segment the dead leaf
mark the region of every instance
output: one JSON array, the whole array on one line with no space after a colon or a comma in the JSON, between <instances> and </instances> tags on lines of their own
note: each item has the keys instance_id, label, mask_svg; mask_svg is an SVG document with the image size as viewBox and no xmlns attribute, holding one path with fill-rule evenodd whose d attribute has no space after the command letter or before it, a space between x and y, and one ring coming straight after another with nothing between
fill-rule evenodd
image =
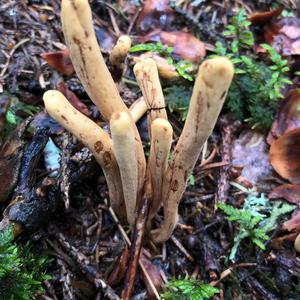
<instances>
[{"instance_id":1,"label":"dead leaf","mask_svg":"<svg viewBox=\"0 0 300 300\"><path fill-rule=\"evenodd\" d=\"M272 173L272 167L270 164L268 156L268 146L265 140L264 135L256 131L250 130L248 131L243 131L238 138L234 141L232 151L232 166L238 169L242 169L241 174L241 178L243 178L250 182L252 185L256 185L258 181L265 178Z\"/></svg>"},{"instance_id":2,"label":"dead leaf","mask_svg":"<svg viewBox=\"0 0 300 300\"><path fill-rule=\"evenodd\" d=\"M195 63L199 63L199 62L206 54L205 44L200 40L193 35L188 33L176 31L170 32L155 30L148 34L149 35L139 37L138 40L139 42L143 43L151 41L160 42L164 44L174 48L173 54L179 58Z\"/></svg>"},{"instance_id":3,"label":"dead leaf","mask_svg":"<svg viewBox=\"0 0 300 300\"><path fill-rule=\"evenodd\" d=\"M127 246L125 246L124 250L116 266L110 274L107 281L109 285L114 286L121 282L125 276L126 270L127 270L129 254L129 251Z\"/></svg>"},{"instance_id":4,"label":"dead leaf","mask_svg":"<svg viewBox=\"0 0 300 300\"><path fill-rule=\"evenodd\" d=\"M73 65L70 58L70 54L68 49L63 50L43 53L42 52L41 56L50 66L59 72L65 75L69 76L73 74L75 70L74 69Z\"/></svg>"},{"instance_id":5,"label":"dead leaf","mask_svg":"<svg viewBox=\"0 0 300 300\"><path fill-rule=\"evenodd\" d=\"M141 263L143 264L149 276L157 291L160 292L162 289L164 285L163 279L161 274L162 270L159 266L153 264L150 260L146 258L146 256L142 254L140 258ZM152 290L149 284L148 280L145 276L143 272L142 273L142 277L147 290L147 299L151 300L155 300L157 299Z\"/></svg>"},{"instance_id":6,"label":"dead leaf","mask_svg":"<svg viewBox=\"0 0 300 300\"><path fill-rule=\"evenodd\" d=\"M271 164L278 174L284 178L289 180L291 183L298 184L300 183L300 157L299 153L300 137L300 127L284 134L271 145L269 156Z\"/></svg>"},{"instance_id":7,"label":"dead leaf","mask_svg":"<svg viewBox=\"0 0 300 300\"><path fill-rule=\"evenodd\" d=\"M300 103L300 92L296 89L289 92L284 100L280 102L280 106L276 115L275 120L273 123L267 139L268 143L271 144L277 139L284 134L292 130L300 127L300 109L299 111Z\"/></svg>"},{"instance_id":8,"label":"dead leaf","mask_svg":"<svg viewBox=\"0 0 300 300\"><path fill-rule=\"evenodd\" d=\"M266 26L264 34L265 40L268 43L284 56L295 55L300 55L300 19L295 17L285 17L278 21L279 22L274 22L267 26Z\"/></svg>"},{"instance_id":9,"label":"dead leaf","mask_svg":"<svg viewBox=\"0 0 300 300\"><path fill-rule=\"evenodd\" d=\"M277 187L269 193L268 197L271 199L278 198L282 198L286 200L291 203L298 205L300 208L300 185L286 184L282 185Z\"/></svg>"},{"instance_id":10,"label":"dead leaf","mask_svg":"<svg viewBox=\"0 0 300 300\"><path fill-rule=\"evenodd\" d=\"M174 18L174 11L170 8L169 4L169 0L145 0L143 8L140 13L135 25L138 32L147 32L153 29L166 29L173 22Z\"/></svg>"},{"instance_id":11,"label":"dead leaf","mask_svg":"<svg viewBox=\"0 0 300 300\"><path fill-rule=\"evenodd\" d=\"M84 103L79 100L75 93L68 89L67 85L63 82L65 81L60 81L57 85L57 89L65 96L72 105L74 107L79 111L87 116L91 115L87 107Z\"/></svg>"},{"instance_id":12,"label":"dead leaf","mask_svg":"<svg viewBox=\"0 0 300 300\"><path fill-rule=\"evenodd\" d=\"M264 25L271 22L273 20L281 14L284 8L282 5L277 8L273 10L265 12L256 12L250 15L248 19L251 23L260 25Z\"/></svg>"},{"instance_id":13,"label":"dead leaf","mask_svg":"<svg viewBox=\"0 0 300 300\"><path fill-rule=\"evenodd\" d=\"M283 229L285 229L289 231L293 231L294 230L300 233L300 210L298 213L293 216L290 220L286 221L283 225Z\"/></svg>"}]
</instances>

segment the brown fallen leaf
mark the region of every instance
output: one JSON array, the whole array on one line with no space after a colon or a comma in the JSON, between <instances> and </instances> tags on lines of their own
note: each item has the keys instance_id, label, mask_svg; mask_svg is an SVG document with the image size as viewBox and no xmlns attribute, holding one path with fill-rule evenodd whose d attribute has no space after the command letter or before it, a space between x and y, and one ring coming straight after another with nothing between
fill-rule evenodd
<instances>
[{"instance_id":1,"label":"brown fallen leaf","mask_svg":"<svg viewBox=\"0 0 300 300\"><path fill-rule=\"evenodd\" d=\"M142 254L140 257L140 261L144 266L149 276L157 291L160 292L162 289L164 285L162 274L162 269L158 266L153 264L150 260L146 258L146 256ZM157 299L153 292L152 288L151 288L147 279L144 274L145 273L142 273L142 277L147 290L147 299L151 300L155 300Z\"/></svg>"},{"instance_id":2,"label":"brown fallen leaf","mask_svg":"<svg viewBox=\"0 0 300 300\"><path fill-rule=\"evenodd\" d=\"M75 70L74 69L73 65L70 58L70 54L68 49L63 50L43 53L42 52L41 56L50 66L59 72L65 75L69 76L73 74Z\"/></svg>"},{"instance_id":3,"label":"brown fallen leaf","mask_svg":"<svg viewBox=\"0 0 300 300\"><path fill-rule=\"evenodd\" d=\"M248 19L251 23L260 25L264 25L271 22L273 20L281 14L284 8L282 5L277 8L273 10L265 12L256 12L252 14L248 17Z\"/></svg>"},{"instance_id":4,"label":"brown fallen leaf","mask_svg":"<svg viewBox=\"0 0 300 300\"><path fill-rule=\"evenodd\" d=\"M68 89L67 85L63 82L65 81L60 81L57 85L57 90L59 90L76 109L87 116L91 115L87 107L84 103L79 100L75 93Z\"/></svg>"},{"instance_id":5,"label":"brown fallen leaf","mask_svg":"<svg viewBox=\"0 0 300 300\"><path fill-rule=\"evenodd\" d=\"M174 19L174 11L170 8L169 4L170 0L145 0L143 8L138 17L135 26L138 32L147 32L153 29L165 29L171 24Z\"/></svg>"},{"instance_id":6,"label":"brown fallen leaf","mask_svg":"<svg viewBox=\"0 0 300 300\"><path fill-rule=\"evenodd\" d=\"M296 231L300 233L300 211L294 215L290 220L286 221L283 225L283 229L285 229L289 231Z\"/></svg>"},{"instance_id":7,"label":"brown fallen leaf","mask_svg":"<svg viewBox=\"0 0 300 300\"><path fill-rule=\"evenodd\" d=\"M279 175L286 179L288 179L291 183L296 184L300 184L300 157L299 153L300 137L300 127L284 134L274 142L273 142L271 146L269 155L270 161L273 167Z\"/></svg>"},{"instance_id":8,"label":"brown fallen leaf","mask_svg":"<svg viewBox=\"0 0 300 300\"><path fill-rule=\"evenodd\" d=\"M279 186L274 189L270 192L268 196L270 199L281 198L282 198L286 200L291 203L298 205L300 208L300 185L289 184L286 184Z\"/></svg>"},{"instance_id":9,"label":"brown fallen leaf","mask_svg":"<svg viewBox=\"0 0 300 300\"><path fill-rule=\"evenodd\" d=\"M295 55L300 55L300 19L295 17L286 17L276 22L272 22L270 25L266 26L264 34L265 41L268 43L284 56Z\"/></svg>"},{"instance_id":10,"label":"brown fallen leaf","mask_svg":"<svg viewBox=\"0 0 300 300\"><path fill-rule=\"evenodd\" d=\"M127 270L129 254L129 251L127 246L125 246L124 250L118 262L113 270L110 274L108 278L107 283L112 286L114 286L121 282L124 278Z\"/></svg>"},{"instance_id":11,"label":"brown fallen leaf","mask_svg":"<svg viewBox=\"0 0 300 300\"><path fill-rule=\"evenodd\" d=\"M284 134L292 130L300 127L300 109L299 111L300 103L300 92L296 89L289 91L286 97L281 103L270 131L267 138L268 143L271 144L277 139Z\"/></svg>"},{"instance_id":12,"label":"brown fallen leaf","mask_svg":"<svg viewBox=\"0 0 300 300\"><path fill-rule=\"evenodd\" d=\"M145 36L138 37L139 42L143 43L151 41L160 42L164 44L174 48L174 55L182 59L192 62L197 63L206 55L206 51L205 44L200 40L193 35L188 33L178 31L170 32L155 30Z\"/></svg>"},{"instance_id":13,"label":"brown fallen leaf","mask_svg":"<svg viewBox=\"0 0 300 300\"><path fill-rule=\"evenodd\" d=\"M239 137L235 140L232 146L232 166L238 169L242 169L241 173L241 177L245 182L245 179L255 186L258 181L263 179L270 175L272 171L272 167L270 164L268 156L268 146L265 140L264 135L256 131L251 130L247 130L242 132Z\"/></svg>"}]
</instances>

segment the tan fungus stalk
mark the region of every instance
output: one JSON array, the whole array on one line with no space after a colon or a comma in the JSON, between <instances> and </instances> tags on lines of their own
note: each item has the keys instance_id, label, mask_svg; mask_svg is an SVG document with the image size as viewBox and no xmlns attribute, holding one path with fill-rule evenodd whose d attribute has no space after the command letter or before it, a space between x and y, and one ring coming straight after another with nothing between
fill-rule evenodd
<instances>
[{"instance_id":1,"label":"tan fungus stalk","mask_svg":"<svg viewBox=\"0 0 300 300\"><path fill-rule=\"evenodd\" d=\"M137 157L135 149L135 141L134 130L132 126L131 120L127 113L123 112L117 112L112 115L110 122L110 127L113 143L113 147L116 158L120 171L125 202L127 214L128 223L133 227L135 220L135 210L137 197L138 169L137 161Z\"/></svg>"},{"instance_id":2,"label":"tan fungus stalk","mask_svg":"<svg viewBox=\"0 0 300 300\"><path fill-rule=\"evenodd\" d=\"M169 64L166 59L152 52L147 52L137 57L134 57L133 60L136 63L143 59L151 57L155 62L157 66L158 72L161 78L168 80L172 80L180 78L179 77L179 75L174 65Z\"/></svg>"},{"instance_id":3,"label":"tan fungus stalk","mask_svg":"<svg viewBox=\"0 0 300 300\"><path fill-rule=\"evenodd\" d=\"M106 65L95 35L92 19L92 15L88 0L62 0L61 5L61 17L64 35L70 54L73 65L77 74L87 93L98 108L105 119L109 121L113 112L118 111L126 111L126 107L119 94L118 90Z\"/></svg>"},{"instance_id":4,"label":"tan fungus stalk","mask_svg":"<svg viewBox=\"0 0 300 300\"><path fill-rule=\"evenodd\" d=\"M164 221L161 227L152 232L152 237L155 242L162 242L167 240L171 235L176 225L178 218L178 205L185 189L188 177L195 165L204 143L211 134L222 107L229 87L233 77L234 71L232 63L226 58L222 57L205 60L200 66L195 83L185 124L181 135L174 151L172 159L168 167L164 178L163 187L163 197Z\"/></svg>"},{"instance_id":5,"label":"tan fungus stalk","mask_svg":"<svg viewBox=\"0 0 300 300\"><path fill-rule=\"evenodd\" d=\"M139 61L134 67L134 73L139 86L141 88L143 96L147 105L148 109L150 110L149 117L149 125L151 128L151 123L157 118L167 119L167 114L165 108L165 103L163 94L159 78L157 67L155 61L151 58L146 58Z\"/></svg>"},{"instance_id":6,"label":"tan fungus stalk","mask_svg":"<svg viewBox=\"0 0 300 300\"><path fill-rule=\"evenodd\" d=\"M294 245L295 248L298 253L300 252L300 234L298 234L295 240Z\"/></svg>"},{"instance_id":7,"label":"tan fungus stalk","mask_svg":"<svg viewBox=\"0 0 300 300\"><path fill-rule=\"evenodd\" d=\"M172 141L173 129L171 125L168 121L164 119L159 118L154 120L151 126L151 141L150 154L148 162L148 167L150 171L151 181L153 190L152 193L152 199L150 208L149 219L150 220L153 218L160 207L162 203L162 197L163 179L166 169Z\"/></svg>"},{"instance_id":8,"label":"tan fungus stalk","mask_svg":"<svg viewBox=\"0 0 300 300\"><path fill-rule=\"evenodd\" d=\"M75 109L64 96L63 94L58 91L48 90L43 97L46 109L50 116L76 137L79 140L91 151L102 168L106 178L109 192L111 205L118 215L123 221L126 220L126 214L119 168L113 152L113 146L112 141L108 134L95 123L86 116Z\"/></svg>"},{"instance_id":9,"label":"tan fungus stalk","mask_svg":"<svg viewBox=\"0 0 300 300\"><path fill-rule=\"evenodd\" d=\"M122 35L124 36L120 36L116 44L113 48L110 54L109 59L110 63L114 66L119 67L123 64L125 60L130 48L131 48L131 38L127 35Z\"/></svg>"},{"instance_id":10,"label":"tan fungus stalk","mask_svg":"<svg viewBox=\"0 0 300 300\"><path fill-rule=\"evenodd\" d=\"M63 30L65 38L75 70L87 93L98 108L105 119L109 121L114 112L125 112L130 116L128 109L122 100L110 73L105 63L95 35L92 20L92 15L88 0L62 0L61 5L61 15ZM140 200L145 177L146 164L142 144L136 127L131 117L130 117L135 134L135 142L138 160L139 172L139 182L138 187Z\"/></svg>"},{"instance_id":11,"label":"tan fungus stalk","mask_svg":"<svg viewBox=\"0 0 300 300\"><path fill-rule=\"evenodd\" d=\"M130 107L129 110L134 122L136 122L144 115L147 110L147 105L143 97L139 97Z\"/></svg>"}]
</instances>

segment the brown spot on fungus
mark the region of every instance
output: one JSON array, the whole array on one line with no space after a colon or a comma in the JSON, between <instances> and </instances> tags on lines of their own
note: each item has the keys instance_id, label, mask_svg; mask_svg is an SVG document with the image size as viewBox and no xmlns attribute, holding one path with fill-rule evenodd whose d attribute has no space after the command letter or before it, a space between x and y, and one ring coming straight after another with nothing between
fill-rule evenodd
<instances>
[{"instance_id":1,"label":"brown spot on fungus","mask_svg":"<svg viewBox=\"0 0 300 300\"><path fill-rule=\"evenodd\" d=\"M106 165L110 164L111 160L111 154L110 153L106 151L103 155L104 166L105 165Z\"/></svg>"},{"instance_id":2,"label":"brown spot on fungus","mask_svg":"<svg viewBox=\"0 0 300 300\"><path fill-rule=\"evenodd\" d=\"M63 115L61 115L61 118L67 122L69 120Z\"/></svg>"},{"instance_id":3,"label":"brown spot on fungus","mask_svg":"<svg viewBox=\"0 0 300 300\"><path fill-rule=\"evenodd\" d=\"M178 190L178 185L179 185L177 180L174 180L171 184L171 190L175 192Z\"/></svg>"},{"instance_id":4,"label":"brown spot on fungus","mask_svg":"<svg viewBox=\"0 0 300 300\"><path fill-rule=\"evenodd\" d=\"M94 145L94 148L97 153L100 153L103 149L104 146L102 142L101 141L97 141Z\"/></svg>"}]
</instances>

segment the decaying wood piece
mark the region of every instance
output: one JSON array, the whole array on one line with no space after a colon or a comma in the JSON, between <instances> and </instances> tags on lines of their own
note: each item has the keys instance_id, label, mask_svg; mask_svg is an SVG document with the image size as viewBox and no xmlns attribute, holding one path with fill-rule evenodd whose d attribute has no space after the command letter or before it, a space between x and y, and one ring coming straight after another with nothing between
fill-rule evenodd
<instances>
[{"instance_id":1,"label":"decaying wood piece","mask_svg":"<svg viewBox=\"0 0 300 300\"><path fill-rule=\"evenodd\" d=\"M114 155L112 141L108 134L95 123L87 117L75 109L60 92L50 90L45 93L43 97L46 109L50 116L70 132L78 139L85 144L86 147L91 151L102 168L105 175L109 191L111 205L123 221L126 220L125 206L124 201L120 174L118 165Z\"/></svg>"},{"instance_id":2,"label":"decaying wood piece","mask_svg":"<svg viewBox=\"0 0 300 300\"><path fill-rule=\"evenodd\" d=\"M226 58L221 57L207 60L201 64L195 83L186 121L181 135L174 151L172 159L168 167L164 178L163 187L163 195L164 221L161 227L151 232L152 238L155 242L162 242L168 239L172 233L176 225L178 217L178 206L183 193L186 187L186 183L189 175L193 168L198 158L204 143L211 134L223 104L234 73L233 64Z\"/></svg>"},{"instance_id":3,"label":"decaying wood piece","mask_svg":"<svg viewBox=\"0 0 300 300\"><path fill-rule=\"evenodd\" d=\"M110 122L110 127L112 138L113 144L113 148L119 168L121 177L124 197L126 208L128 223L132 226L134 225L135 217L135 210L137 197L138 171L137 161L137 157L135 149L135 143L134 130L130 119L127 113L123 112L117 112L112 115Z\"/></svg>"},{"instance_id":4,"label":"decaying wood piece","mask_svg":"<svg viewBox=\"0 0 300 300\"><path fill-rule=\"evenodd\" d=\"M105 119L109 121L114 112L125 112L130 116L130 112L120 97L118 90L106 65L96 38L92 21L92 15L88 0L62 0L61 7L61 14L63 30L65 38L75 70L88 95L98 108ZM138 190L138 197L140 200L145 177L146 163L141 140L134 122L131 117L130 118L135 132L135 142L138 160L139 179Z\"/></svg>"},{"instance_id":5,"label":"decaying wood piece","mask_svg":"<svg viewBox=\"0 0 300 300\"><path fill-rule=\"evenodd\" d=\"M149 125L150 129L153 121L157 118L167 119L167 114L165 108L165 103L163 94L161 86L159 79L157 67L155 61L151 58L145 58L136 63L134 67L134 72L137 81L142 91L143 96L149 110Z\"/></svg>"},{"instance_id":6,"label":"decaying wood piece","mask_svg":"<svg viewBox=\"0 0 300 300\"><path fill-rule=\"evenodd\" d=\"M171 146L172 141L173 129L171 125L168 121L164 119L158 118L153 121L151 127L151 141L150 154L148 162L148 166L151 178L151 182L153 187L152 196L152 200L150 210L150 214L149 219L153 218L160 207L162 203L162 197L163 179L167 166L168 157L170 152Z\"/></svg>"}]
</instances>

